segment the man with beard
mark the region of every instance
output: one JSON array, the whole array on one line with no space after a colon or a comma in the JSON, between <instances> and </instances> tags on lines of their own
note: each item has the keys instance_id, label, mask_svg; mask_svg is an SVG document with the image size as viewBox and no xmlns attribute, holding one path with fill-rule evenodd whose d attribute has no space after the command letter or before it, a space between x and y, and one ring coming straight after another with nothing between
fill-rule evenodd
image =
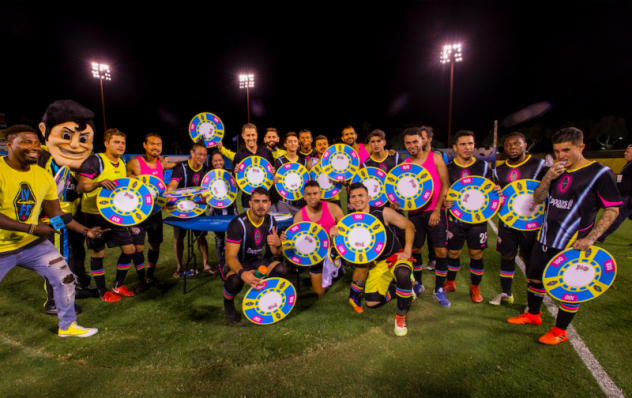
<instances>
[{"instance_id":1,"label":"man with beard","mask_svg":"<svg viewBox=\"0 0 632 398\"><path fill-rule=\"evenodd\" d=\"M360 160L360 164L362 164L369 158L370 154L362 143L357 143L357 134L352 126L346 126L342 131L341 135L342 143L346 144L354 149L358 155Z\"/></svg>"},{"instance_id":2,"label":"man with beard","mask_svg":"<svg viewBox=\"0 0 632 398\"><path fill-rule=\"evenodd\" d=\"M271 127L266 129L266 133L264 137L264 143L265 147L269 149L272 153L274 160L275 160L280 156L284 155L286 151L278 147L280 139L276 128ZM229 150L224 147L221 141L217 144L217 148L223 156L226 156L231 162L234 158L236 153Z\"/></svg>"},{"instance_id":3,"label":"man with beard","mask_svg":"<svg viewBox=\"0 0 632 398\"><path fill-rule=\"evenodd\" d=\"M313 139L310 131L306 129L300 131L298 136L300 145L299 154L307 160L311 167L318 162L319 158L318 152L312 148L312 143Z\"/></svg>"}]
</instances>

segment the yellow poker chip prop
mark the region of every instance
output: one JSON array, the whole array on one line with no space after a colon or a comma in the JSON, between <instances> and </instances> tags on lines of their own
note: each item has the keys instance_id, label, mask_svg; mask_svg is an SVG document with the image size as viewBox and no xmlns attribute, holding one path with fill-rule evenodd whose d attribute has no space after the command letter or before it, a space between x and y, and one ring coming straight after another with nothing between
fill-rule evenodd
<instances>
[{"instance_id":1,"label":"yellow poker chip prop","mask_svg":"<svg viewBox=\"0 0 632 398\"><path fill-rule=\"evenodd\" d=\"M429 172L420 165L412 163L406 163L393 167L386 177L386 194L389 201L394 204L398 203L401 209L406 210L415 210L420 208L426 204L431 199L434 188L434 182Z\"/></svg>"},{"instance_id":2,"label":"yellow poker chip prop","mask_svg":"<svg viewBox=\"0 0 632 398\"><path fill-rule=\"evenodd\" d=\"M168 201L169 200L162 196L166 188L166 186L163 181L159 178L154 176L148 175L142 175L137 178L148 187L149 187L152 193L154 200L154 205L152 211L152 215L161 211Z\"/></svg>"},{"instance_id":3,"label":"yellow poker chip prop","mask_svg":"<svg viewBox=\"0 0 632 398\"><path fill-rule=\"evenodd\" d=\"M202 186L197 187L191 187L176 189L162 194L163 197L171 199L176 198L182 198L199 195L202 195L208 192L209 188Z\"/></svg>"},{"instance_id":4,"label":"yellow poker chip prop","mask_svg":"<svg viewBox=\"0 0 632 398\"><path fill-rule=\"evenodd\" d=\"M189 134L193 141L196 142L202 138L204 145L208 148L215 146L223 139L225 127L222 121L214 114L205 112L196 115L191 121L189 127Z\"/></svg>"},{"instance_id":5,"label":"yellow poker chip prop","mask_svg":"<svg viewBox=\"0 0 632 398\"><path fill-rule=\"evenodd\" d=\"M285 318L292 310L296 301L296 291L294 287L288 280L281 278L268 278L263 281L263 287L259 289L251 288L245 295L242 306L245 317L252 322L259 325L267 325L275 323Z\"/></svg>"},{"instance_id":6,"label":"yellow poker chip prop","mask_svg":"<svg viewBox=\"0 0 632 398\"><path fill-rule=\"evenodd\" d=\"M289 227L286 232L287 240L282 243L282 250L287 259L298 266L309 266L317 264L323 260L328 253L330 248L330 244L328 234L320 225L310 222L300 222Z\"/></svg>"},{"instance_id":7,"label":"yellow poker chip prop","mask_svg":"<svg viewBox=\"0 0 632 398\"><path fill-rule=\"evenodd\" d=\"M383 206L389 201L386 192L386 185L385 183L387 174L379 168L371 167L367 167L359 170L357 174L351 180L352 183L362 182L367 189L370 197L369 205L378 207Z\"/></svg>"},{"instance_id":8,"label":"yellow poker chip prop","mask_svg":"<svg viewBox=\"0 0 632 398\"><path fill-rule=\"evenodd\" d=\"M290 162L282 165L276 172L276 176L280 180L274 185L280 195L285 199L291 201L295 201L303 198L304 194L304 185L309 179L309 174L306 168L301 164L294 162Z\"/></svg>"},{"instance_id":9,"label":"yellow poker chip prop","mask_svg":"<svg viewBox=\"0 0 632 398\"><path fill-rule=\"evenodd\" d=\"M334 245L339 254L347 261L356 264L364 264L376 260L384 250L387 238L384 225L373 215L366 213L353 213L346 216L338 222L337 226L339 235L334 238Z\"/></svg>"},{"instance_id":10,"label":"yellow poker chip prop","mask_svg":"<svg viewBox=\"0 0 632 398\"><path fill-rule=\"evenodd\" d=\"M328 175L322 171L322 166L318 164L313 166L310 172L311 179L318 182L321 189L321 199L331 199L335 197L341 190L343 186L341 182L332 182Z\"/></svg>"},{"instance_id":11,"label":"yellow poker chip prop","mask_svg":"<svg viewBox=\"0 0 632 398\"><path fill-rule=\"evenodd\" d=\"M123 178L113 181L118 187L112 191L102 188L97 197L97 207L102 216L113 224L121 226L132 226L141 223L151 214L154 203L152 191L147 186L137 179Z\"/></svg>"},{"instance_id":12,"label":"yellow poker chip prop","mask_svg":"<svg viewBox=\"0 0 632 398\"><path fill-rule=\"evenodd\" d=\"M446 199L455 201L450 211L457 219L463 222L473 224L484 222L491 218L499 211L500 203L500 198L498 193L494 191L495 183L486 178L478 176L468 176L456 181L450 188Z\"/></svg>"},{"instance_id":13,"label":"yellow poker chip prop","mask_svg":"<svg viewBox=\"0 0 632 398\"><path fill-rule=\"evenodd\" d=\"M349 180L358 172L360 164L359 156L354 149L347 145L341 144L337 144L328 148L322 155L321 166L323 172L328 175L329 178L336 181L345 181Z\"/></svg>"},{"instance_id":14,"label":"yellow poker chip prop","mask_svg":"<svg viewBox=\"0 0 632 398\"><path fill-rule=\"evenodd\" d=\"M220 169L215 169L206 174L202 181L201 186L208 188L207 192L203 194L208 204L214 208L225 208L231 205L236 199L238 192L238 187L232 175L228 171Z\"/></svg>"},{"instance_id":15,"label":"yellow poker chip prop","mask_svg":"<svg viewBox=\"0 0 632 398\"><path fill-rule=\"evenodd\" d=\"M613 284L617 271L617 266L615 260L607 251L592 245L587 251L580 251L573 249L567 249L551 259L544 271L543 283L546 290L552 297L563 302L572 303L578 303L591 300L601 295Z\"/></svg>"},{"instance_id":16,"label":"yellow poker chip prop","mask_svg":"<svg viewBox=\"0 0 632 398\"><path fill-rule=\"evenodd\" d=\"M167 212L172 216L180 218L192 218L201 215L205 212L207 208L207 204L203 204L198 201L195 197L183 197L181 198L174 198L169 201L166 206Z\"/></svg>"},{"instance_id":17,"label":"yellow poker chip prop","mask_svg":"<svg viewBox=\"0 0 632 398\"><path fill-rule=\"evenodd\" d=\"M246 194L251 194L254 189L259 187L263 187L269 190L273 184L271 171L272 167L268 161L265 158L257 156L250 156L241 162L236 173L237 184Z\"/></svg>"},{"instance_id":18,"label":"yellow poker chip prop","mask_svg":"<svg viewBox=\"0 0 632 398\"><path fill-rule=\"evenodd\" d=\"M501 207L498 213L500 219L508 226L515 229L525 231L531 231L540 229L544 219L544 215L546 207L544 203L537 205L533 203L533 191L540 185L540 181L529 179L523 179L512 182L503 189L501 195Z\"/></svg>"}]
</instances>

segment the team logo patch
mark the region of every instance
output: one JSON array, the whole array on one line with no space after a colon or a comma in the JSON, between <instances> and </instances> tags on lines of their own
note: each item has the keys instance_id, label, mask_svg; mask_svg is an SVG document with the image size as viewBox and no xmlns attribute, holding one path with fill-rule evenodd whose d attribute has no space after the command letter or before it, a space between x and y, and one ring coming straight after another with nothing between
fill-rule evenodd
<instances>
[{"instance_id":1,"label":"team logo patch","mask_svg":"<svg viewBox=\"0 0 632 398\"><path fill-rule=\"evenodd\" d=\"M255 244L258 246L262 241L262 234L260 230L258 229L256 229L254 233Z\"/></svg>"},{"instance_id":2,"label":"team logo patch","mask_svg":"<svg viewBox=\"0 0 632 398\"><path fill-rule=\"evenodd\" d=\"M199 185L200 177L200 175L198 174L194 174L193 179L193 184L197 186Z\"/></svg>"},{"instance_id":3,"label":"team logo patch","mask_svg":"<svg viewBox=\"0 0 632 398\"><path fill-rule=\"evenodd\" d=\"M385 164L381 163L380 162L379 167L380 169L386 173L388 173L388 170Z\"/></svg>"},{"instance_id":4,"label":"team logo patch","mask_svg":"<svg viewBox=\"0 0 632 398\"><path fill-rule=\"evenodd\" d=\"M447 235L448 239L448 240L452 238L453 238L453 233L448 231Z\"/></svg>"},{"instance_id":5,"label":"team logo patch","mask_svg":"<svg viewBox=\"0 0 632 398\"><path fill-rule=\"evenodd\" d=\"M570 175L565 175L562 179L559 184L559 190L560 192L564 192L567 190L571 183L571 179Z\"/></svg>"},{"instance_id":6,"label":"team logo patch","mask_svg":"<svg viewBox=\"0 0 632 398\"><path fill-rule=\"evenodd\" d=\"M30 217L32 213L36 203L36 199L29 184L26 182L22 182L19 190L13 202L17 220L23 222L27 221Z\"/></svg>"},{"instance_id":7,"label":"team logo patch","mask_svg":"<svg viewBox=\"0 0 632 398\"><path fill-rule=\"evenodd\" d=\"M512 170L510 173L509 177L509 181L512 182L513 182L520 179L518 170Z\"/></svg>"},{"instance_id":8,"label":"team logo patch","mask_svg":"<svg viewBox=\"0 0 632 398\"><path fill-rule=\"evenodd\" d=\"M461 173L461 178L467 177L471 175L469 173L465 168Z\"/></svg>"}]
</instances>

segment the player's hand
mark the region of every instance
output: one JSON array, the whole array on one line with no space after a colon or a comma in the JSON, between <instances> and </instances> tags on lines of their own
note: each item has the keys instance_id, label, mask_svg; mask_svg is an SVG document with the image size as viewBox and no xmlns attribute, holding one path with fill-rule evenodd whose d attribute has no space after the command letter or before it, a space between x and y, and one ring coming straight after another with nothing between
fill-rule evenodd
<instances>
[{"instance_id":1,"label":"player's hand","mask_svg":"<svg viewBox=\"0 0 632 398\"><path fill-rule=\"evenodd\" d=\"M329 236L330 238L334 238L338 236L339 236L338 228L335 224L330 230L329 232Z\"/></svg>"},{"instance_id":2,"label":"player's hand","mask_svg":"<svg viewBox=\"0 0 632 398\"><path fill-rule=\"evenodd\" d=\"M163 169L170 163L168 157L159 157L159 160Z\"/></svg>"},{"instance_id":3,"label":"player's hand","mask_svg":"<svg viewBox=\"0 0 632 398\"><path fill-rule=\"evenodd\" d=\"M273 178L273 183L276 184L279 182L279 178L276 174Z\"/></svg>"},{"instance_id":4,"label":"player's hand","mask_svg":"<svg viewBox=\"0 0 632 398\"><path fill-rule=\"evenodd\" d=\"M281 241L278 235L276 226L274 227L272 232L267 236L267 243L272 247L280 247L281 245Z\"/></svg>"},{"instance_id":5,"label":"player's hand","mask_svg":"<svg viewBox=\"0 0 632 398\"><path fill-rule=\"evenodd\" d=\"M399 211L401 207L400 206L398 202L395 203L391 203L390 202L389 207L392 209L396 211Z\"/></svg>"},{"instance_id":6,"label":"player's hand","mask_svg":"<svg viewBox=\"0 0 632 398\"><path fill-rule=\"evenodd\" d=\"M493 189L494 191L500 195L502 191L502 187L501 189L500 185L495 185Z\"/></svg>"},{"instance_id":7,"label":"player's hand","mask_svg":"<svg viewBox=\"0 0 632 398\"><path fill-rule=\"evenodd\" d=\"M250 270L252 271L246 271L242 273L241 278L244 283L256 289L260 289L260 287L262 284L262 279L257 278L255 275L255 270Z\"/></svg>"},{"instance_id":8,"label":"player's hand","mask_svg":"<svg viewBox=\"0 0 632 398\"><path fill-rule=\"evenodd\" d=\"M390 149L388 152L389 155L392 156L396 154L397 153L394 149Z\"/></svg>"},{"instance_id":9,"label":"player's hand","mask_svg":"<svg viewBox=\"0 0 632 398\"><path fill-rule=\"evenodd\" d=\"M280 236L280 238L282 242L287 240L287 237L285 229L284 232L283 230Z\"/></svg>"},{"instance_id":10,"label":"player's hand","mask_svg":"<svg viewBox=\"0 0 632 398\"><path fill-rule=\"evenodd\" d=\"M430 216L429 221L428 223L429 227L434 227L439 224L440 220L440 212L437 212L433 211Z\"/></svg>"},{"instance_id":11,"label":"player's hand","mask_svg":"<svg viewBox=\"0 0 632 398\"><path fill-rule=\"evenodd\" d=\"M453 206L454 202L453 200L446 200L448 199L444 200L443 205L445 209L449 209Z\"/></svg>"},{"instance_id":12,"label":"player's hand","mask_svg":"<svg viewBox=\"0 0 632 398\"><path fill-rule=\"evenodd\" d=\"M591 247L593 245L594 241L588 238L584 238L576 241L573 245L574 250L584 251Z\"/></svg>"},{"instance_id":13,"label":"player's hand","mask_svg":"<svg viewBox=\"0 0 632 398\"><path fill-rule=\"evenodd\" d=\"M90 238L93 239L100 239L104 233L110 231L110 229L101 230L101 228L99 227L94 227L88 231L86 235Z\"/></svg>"},{"instance_id":14,"label":"player's hand","mask_svg":"<svg viewBox=\"0 0 632 398\"><path fill-rule=\"evenodd\" d=\"M46 237L51 233L55 233L59 234L61 233L48 225L44 223L39 223L35 228L33 232L33 235L40 237Z\"/></svg>"},{"instance_id":15,"label":"player's hand","mask_svg":"<svg viewBox=\"0 0 632 398\"><path fill-rule=\"evenodd\" d=\"M399 261L403 260L408 261L412 255L410 251L404 251L397 254L397 261Z\"/></svg>"},{"instance_id":16,"label":"player's hand","mask_svg":"<svg viewBox=\"0 0 632 398\"><path fill-rule=\"evenodd\" d=\"M106 179L99 182L99 186L111 191L114 191L117 187L116 183L108 179Z\"/></svg>"},{"instance_id":17,"label":"player's hand","mask_svg":"<svg viewBox=\"0 0 632 398\"><path fill-rule=\"evenodd\" d=\"M276 175L276 171L275 167L271 166L270 173L274 175L275 173Z\"/></svg>"},{"instance_id":18,"label":"player's hand","mask_svg":"<svg viewBox=\"0 0 632 398\"><path fill-rule=\"evenodd\" d=\"M220 140L220 142L218 142L217 147L218 150L221 150L223 148L223 144Z\"/></svg>"},{"instance_id":19,"label":"player's hand","mask_svg":"<svg viewBox=\"0 0 632 398\"><path fill-rule=\"evenodd\" d=\"M552 180L554 180L558 178L564 171L565 166L567 162L565 161L560 161L550 168L546 174Z\"/></svg>"}]
</instances>

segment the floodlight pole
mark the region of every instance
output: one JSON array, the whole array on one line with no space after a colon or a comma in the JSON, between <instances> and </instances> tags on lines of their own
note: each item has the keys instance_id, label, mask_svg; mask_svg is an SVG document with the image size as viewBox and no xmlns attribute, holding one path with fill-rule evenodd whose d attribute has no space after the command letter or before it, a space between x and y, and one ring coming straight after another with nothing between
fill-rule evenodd
<instances>
[{"instance_id":1,"label":"floodlight pole","mask_svg":"<svg viewBox=\"0 0 632 398\"><path fill-rule=\"evenodd\" d=\"M104 78L100 77L100 87L101 91L102 107L103 118L104 132L107 130L106 123L105 113L104 100L103 83L103 79Z\"/></svg>"},{"instance_id":2,"label":"floodlight pole","mask_svg":"<svg viewBox=\"0 0 632 398\"><path fill-rule=\"evenodd\" d=\"M451 69L450 78L450 84L449 105L449 119L448 130L447 147L451 149L451 129L452 111L453 89L453 78L454 66L454 62L450 62Z\"/></svg>"},{"instance_id":3,"label":"floodlight pole","mask_svg":"<svg viewBox=\"0 0 632 398\"><path fill-rule=\"evenodd\" d=\"M250 115L249 98L249 89L248 85L246 85L247 95L247 102L248 118L248 123L250 123Z\"/></svg>"}]
</instances>

